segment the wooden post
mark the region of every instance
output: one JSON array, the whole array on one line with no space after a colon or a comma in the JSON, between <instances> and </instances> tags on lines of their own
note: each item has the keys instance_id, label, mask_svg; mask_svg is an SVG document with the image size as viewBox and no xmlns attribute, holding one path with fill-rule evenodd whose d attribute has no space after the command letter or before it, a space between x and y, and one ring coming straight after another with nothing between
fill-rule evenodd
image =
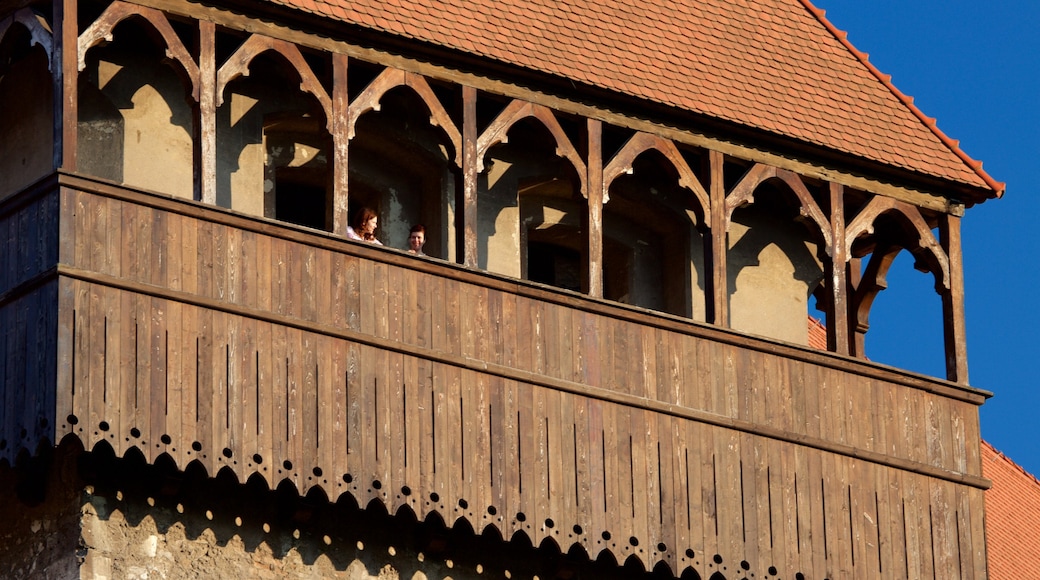
<instances>
[{"instance_id":1,"label":"wooden post","mask_svg":"<svg viewBox=\"0 0 1040 580\"><path fill-rule=\"evenodd\" d=\"M51 66L54 98L53 131L54 137L53 168L74 172L77 168L78 126L78 0L53 0L53 20L52 27L54 28L52 60Z\"/></svg>"},{"instance_id":2,"label":"wooden post","mask_svg":"<svg viewBox=\"0 0 1040 580\"><path fill-rule=\"evenodd\" d=\"M967 351L964 307L963 264L961 248L960 218L944 212L940 220L940 242L949 259L950 288L942 293L944 328L944 335L947 375L948 380L968 385Z\"/></svg>"},{"instance_id":3,"label":"wooden post","mask_svg":"<svg viewBox=\"0 0 1040 580\"><path fill-rule=\"evenodd\" d=\"M848 252L846 245L843 186L835 183L830 183L830 213L832 241L833 246L828 267L830 271L829 279L832 293L831 300L831 307L827 312L828 349L839 354L848 355L850 352L849 339L848 292L847 276Z\"/></svg>"},{"instance_id":4,"label":"wooden post","mask_svg":"<svg viewBox=\"0 0 1040 580\"><path fill-rule=\"evenodd\" d=\"M710 285L710 298L706 306L708 322L724 327L729 327L729 309L727 276L728 226L726 214L724 174L723 175L724 156L720 151L710 151L710 192L709 190L711 239L706 257L710 267L710 274L707 281Z\"/></svg>"},{"instance_id":5,"label":"wooden post","mask_svg":"<svg viewBox=\"0 0 1040 580\"><path fill-rule=\"evenodd\" d=\"M602 122L592 119L587 119L588 137L587 185L588 191L585 229L588 266L585 273L587 278L584 290L592 297L603 298L603 259L602 255L603 243L603 227L602 223L604 191L603 184L602 139Z\"/></svg>"},{"instance_id":6,"label":"wooden post","mask_svg":"<svg viewBox=\"0 0 1040 580\"><path fill-rule=\"evenodd\" d=\"M212 205L216 205L216 182L217 162L216 139L216 78L215 23L200 20L199 55L199 131L195 148L199 172L197 179L197 200Z\"/></svg>"},{"instance_id":7,"label":"wooden post","mask_svg":"<svg viewBox=\"0 0 1040 580\"><path fill-rule=\"evenodd\" d=\"M349 225L348 204L348 171L349 119L349 99L347 79L348 65L348 56L340 54L333 54L333 82L332 109L334 117L333 122L333 176L332 199L332 233L345 237Z\"/></svg>"},{"instance_id":8,"label":"wooden post","mask_svg":"<svg viewBox=\"0 0 1040 580\"><path fill-rule=\"evenodd\" d=\"M478 267L477 245L477 142L478 136L477 131L476 104L477 92L475 88L463 85L463 183L462 224L463 250L462 262L466 267Z\"/></svg>"}]
</instances>

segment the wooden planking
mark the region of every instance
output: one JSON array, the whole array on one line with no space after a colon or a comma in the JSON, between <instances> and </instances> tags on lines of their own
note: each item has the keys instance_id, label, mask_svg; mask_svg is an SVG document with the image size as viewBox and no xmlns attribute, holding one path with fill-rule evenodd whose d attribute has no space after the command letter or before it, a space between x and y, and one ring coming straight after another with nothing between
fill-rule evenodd
<instances>
[{"instance_id":1,"label":"wooden planking","mask_svg":"<svg viewBox=\"0 0 1040 580\"><path fill-rule=\"evenodd\" d=\"M722 554L729 565L751 555L809 573L842 572L866 559L870 527L849 510L873 503L877 522L892 521L892 500L903 498L877 475L862 475L852 459L640 408L559 389L551 382L523 383L431 355L462 353L512 369L585 382L589 385L790 430L904 456L916 453L912 442L931 437L925 457L937 465L965 466L972 447L959 442L978 430L973 404L801 361L531 298L521 294L308 246L264 234L220 232L226 225L170 215L145 243L90 263L95 268L116 269L159 286L190 285L247 309L221 311L79 282L62 282L88 288L76 310L85 356L72 365L73 377L92 392L100 375L103 399L84 398L86 413L115 425L110 401L109 350L133 356L132 375L117 380L119 406L138 411L113 431L139 426L149 456L176 448L179 463L195 440L203 441L204 462L211 471L230 464L240 476L263 469L272 486L286 476L302 491L314 484L342 490L344 473L354 474L353 493L390 502L406 484L422 504L433 490L441 495L435 508L449 521L463 514L475 525L484 520L569 545L574 523L580 523L589 553L608 545L621 557L631 553L645 561L684 557L687 544L696 554ZM431 357L416 349L390 352L305 329L315 319L334 328L349 327L353 315L360 330L404 344L421 344L422 320L428 316ZM104 230L106 246L114 238L105 223L125 220L134 232L154 221L152 211L109 199L100 212L89 211L75 226L86 233ZM763 524L774 517L807 511L782 533L807 538L812 553L827 521L826 550L820 563L797 549L783 556L766 544L781 537L776 529L763 537ZM774 499L774 473L799 473L794 449L802 454L827 490L828 506L817 505L805 477L799 475L799 491ZM661 506L681 503L692 480L697 514L719 506L711 518L683 523L683 509L664 517ZM103 320L115 311L120 326L135 328L135 339L93 341L90 335L108 336ZM302 321L297 328L248 315L248 309L279 310ZM196 233L180 251L192 259L173 269L168 246L188 231ZM864 427L858 415L885 400L886 415ZM170 417L176 398L211 402ZM350 380L351 370L372 379L372 398ZM928 536L946 548L967 541L961 536ZM933 555L916 537L917 559ZM876 559L885 570L887 554L884 541ZM732 488L734 464L745 485ZM166 270L155 270L156 256L166 256ZM904 432L888 441L894 420ZM263 455L261 464L246 466L254 452ZM329 399L344 401L339 409L323 405ZM903 423L907 416L920 424L920 431ZM230 446L234 457L221 459L224 446ZM440 410L431 404L439 395L446 402ZM344 449L330 454L329 439ZM512 521L520 511L528 516L524 523ZM893 469L872 464L877 472L889 474ZM154 447L167 434L172 445ZM384 491L368 491L375 478ZM659 540L669 548L654 554ZM356 291L356 315L349 310Z\"/></svg>"}]
</instances>

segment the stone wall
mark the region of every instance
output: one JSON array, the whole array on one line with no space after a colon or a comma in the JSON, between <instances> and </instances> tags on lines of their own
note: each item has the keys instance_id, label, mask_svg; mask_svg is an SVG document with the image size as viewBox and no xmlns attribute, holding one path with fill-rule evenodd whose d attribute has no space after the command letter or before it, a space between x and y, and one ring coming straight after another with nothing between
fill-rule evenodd
<instances>
[{"instance_id":1,"label":"stone wall","mask_svg":"<svg viewBox=\"0 0 1040 580\"><path fill-rule=\"evenodd\" d=\"M482 533L461 522L452 529L436 518L419 523L410 512L388 515L379 503L363 510L347 495L332 503L322 496L300 497L290 485L272 491L256 480L241 484L225 472L211 478L195 465L182 472L169 463L147 466L133 450L124 458L115 458L107 448L84 454L73 441L45 458L14 467L0 467L0 490L4 494L5 517L0 519L0 578L95 579L318 579L362 579L607 578L672 578L670 571L646 572L637 562L619 565L607 556L596 562L583 553L561 554L553 544L533 548L522 533L507 543L491 527Z\"/></svg>"}]
</instances>

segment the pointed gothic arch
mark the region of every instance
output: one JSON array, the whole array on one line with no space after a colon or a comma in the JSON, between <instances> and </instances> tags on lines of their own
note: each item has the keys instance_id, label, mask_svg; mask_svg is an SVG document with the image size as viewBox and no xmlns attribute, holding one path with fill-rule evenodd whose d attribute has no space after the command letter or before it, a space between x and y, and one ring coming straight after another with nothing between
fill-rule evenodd
<instances>
[{"instance_id":1,"label":"pointed gothic arch","mask_svg":"<svg viewBox=\"0 0 1040 580\"><path fill-rule=\"evenodd\" d=\"M150 29L165 43L165 53L170 60L181 65L180 71L186 78L194 101L198 102L200 98L200 68L171 26L165 14L156 9L133 5L118 0L107 8L78 38L78 71L82 72L86 66L86 56L90 49L104 42L112 42L113 32L117 25L130 18L139 18L150 25Z\"/></svg>"},{"instance_id":2,"label":"pointed gothic arch","mask_svg":"<svg viewBox=\"0 0 1040 580\"><path fill-rule=\"evenodd\" d=\"M380 101L387 92L397 87L409 87L426 105L430 111L430 124L435 127L440 127L447 135L455 149L455 165L461 169L463 149L461 133L423 76L387 66L350 104L348 109L347 140L354 139L357 120L368 111L379 111L381 106Z\"/></svg>"}]
</instances>

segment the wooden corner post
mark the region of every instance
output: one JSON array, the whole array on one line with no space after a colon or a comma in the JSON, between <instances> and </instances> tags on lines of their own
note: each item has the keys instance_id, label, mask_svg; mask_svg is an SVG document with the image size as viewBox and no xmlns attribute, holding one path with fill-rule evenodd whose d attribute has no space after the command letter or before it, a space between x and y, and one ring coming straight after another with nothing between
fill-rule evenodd
<instances>
[{"instance_id":1,"label":"wooden corner post","mask_svg":"<svg viewBox=\"0 0 1040 580\"><path fill-rule=\"evenodd\" d=\"M78 0L53 0L53 17L54 43L51 66L54 96L54 134L53 168L75 171L77 167L78 113Z\"/></svg>"},{"instance_id":2,"label":"wooden corner post","mask_svg":"<svg viewBox=\"0 0 1040 580\"><path fill-rule=\"evenodd\" d=\"M963 262L961 247L960 218L945 212L941 217L939 226L940 232L940 242L949 260L950 288L942 293L942 299L944 326L944 336L947 376L948 380L963 384L968 384L966 331L964 305Z\"/></svg>"}]
</instances>

